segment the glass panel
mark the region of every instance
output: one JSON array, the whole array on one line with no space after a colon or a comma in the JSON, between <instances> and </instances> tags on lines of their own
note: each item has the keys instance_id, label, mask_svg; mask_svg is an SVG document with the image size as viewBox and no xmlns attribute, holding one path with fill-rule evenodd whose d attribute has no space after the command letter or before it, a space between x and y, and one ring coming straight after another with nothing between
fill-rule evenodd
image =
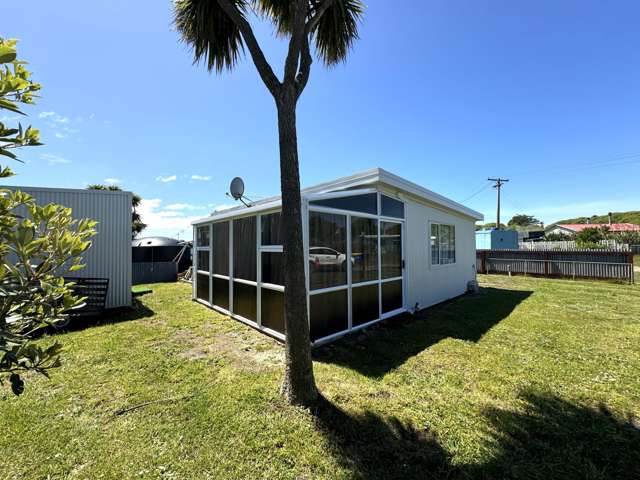
<instances>
[{"instance_id":1,"label":"glass panel","mask_svg":"<svg viewBox=\"0 0 640 480\"><path fill-rule=\"evenodd\" d=\"M386 313L403 307L402 292L402 280L386 282L382 284L382 313Z\"/></svg>"},{"instance_id":2,"label":"glass panel","mask_svg":"<svg viewBox=\"0 0 640 480\"><path fill-rule=\"evenodd\" d=\"M266 252L262 252L262 283L269 283L279 285L284 285L283 255L282 253Z\"/></svg>"},{"instance_id":3,"label":"glass panel","mask_svg":"<svg viewBox=\"0 0 640 480\"><path fill-rule=\"evenodd\" d=\"M213 273L228 276L229 274L229 222L213 223Z\"/></svg>"},{"instance_id":4,"label":"glass panel","mask_svg":"<svg viewBox=\"0 0 640 480\"><path fill-rule=\"evenodd\" d=\"M263 288L261 290L261 325L281 333L285 333L284 308L284 293Z\"/></svg>"},{"instance_id":5,"label":"glass panel","mask_svg":"<svg viewBox=\"0 0 640 480\"><path fill-rule=\"evenodd\" d=\"M309 213L309 260L310 288L313 290L346 284L347 279L346 260L346 216L342 215L314 212Z\"/></svg>"},{"instance_id":6,"label":"glass panel","mask_svg":"<svg viewBox=\"0 0 640 480\"><path fill-rule=\"evenodd\" d=\"M257 287L251 285L247 285L239 282L233 282L233 313L250 320L256 321L257 317L256 311L257 309Z\"/></svg>"},{"instance_id":7,"label":"glass panel","mask_svg":"<svg viewBox=\"0 0 640 480\"><path fill-rule=\"evenodd\" d=\"M379 309L378 284L356 287L352 289L352 324L355 326L360 325L375 320L379 318Z\"/></svg>"},{"instance_id":8,"label":"glass panel","mask_svg":"<svg viewBox=\"0 0 640 480\"><path fill-rule=\"evenodd\" d=\"M209 278L210 278L208 274L197 274L196 293L196 297L209 303Z\"/></svg>"},{"instance_id":9,"label":"glass panel","mask_svg":"<svg viewBox=\"0 0 640 480\"><path fill-rule=\"evenodd\" d=\"M256 217L239 218L233 221L234 228L233 233L233 252L234 262L233 277L256 282Z\"/></svg>"},{"instance_id":10,"label":"glass panel","mask_svg":"<svg viewBox=\"0 0 640 480\"><path fill-rule=\"evenodd\" d=\"M217 306L227 310L229 309L229 281L224 279L220 279L212 276L213 286L213 299L212 303Z\"/></svg>"},{"instance_id":11,"label":"glass panel","mask_svg":"<svg viewBox=\"0 0 640 480\"><path fill-rule=\"evenodd\" d=\"M455 227L451 225L440 225L440 251L441 249L440 257L442 264L450 264L455 263Z\"/></svg>"},{"instance_id":12,"label":"glass panel","mask_svg":"<svg viewBox=\"0 0 640 480\"><path fill-rule=\"evenodd\" d=\"M404 203L381 194L381 215L384 216L399 218L404 218Z\"/></svg>"},{"instance_id":13,"label":"glass panel","mask_svg":"<svg viewBox=\"0 0 640 480\"><path fill-rule=\"evenodd\" d=\"M281 245L280 226L280 212L278 212L261 216L261 245Z\"/></svg>"},{"instance_id":14,"label":"glass panel","mask_svg":"<svg viewBox=\"0 0 640 480\"><path fill-rule=\"evenodd\" d=\"M372 214L377 215L377 193L371 193L369 194L357 195L346 197L312 201L310 203L311 205L315 205L339 209Z\"/></svg>"},{"instance_id":15,"label":"glass panel","mask_svg":"<svg viewBox=\"0 0 640 480\"><path fill-rule=\"evenodd\" d=\"M210 225L204 225L206 226L197 227L197 246L201 247L210 246Z\"/></svg>"},{"instance_id":16,"label":"glass panel","mask_svg":"<svg viewBox=\"0 0 640 480\"><path fill-rule=\"evenodd\" d=\"M431 253L431 265L437 265L440 263L438 235L439 225L437 224L431 224L431 233L430 237Z\"/></svg>"},{"instance_id":17,"label":"glass panel","mask_svg":"<svg viewBox=\"0 0 640 480\"><path fill-rule=\"evenodd\" d=\"M348 329L348 311L347 289L310 296L310 328L312 341Z\"/></svg>"},{"instance_id":18,"label":"glass panel","mask_svg":"<svg viewBox=\"0 0 640 480\"><path fill-rule=\"evenodd\" d=\"M202 250L197 251L198 270L209 272L210 264L209 265L210 257L210 252L208 251Z\"/></svg>"},{"instance_id":19,"label":"glass panel","mask_svg":"<svg viewBox=\"0 0 640 480\"><path fill-rule=\"evenodd\" d=\"M381 237L381 249L382 279L389 278L398 277L402 275L402 249L401 224L393 222L386 222L382 221L380 225Z\"/></svg>"},{"instance_id":20,"label":"glass panel","mask_svg":"<svg viewBox=\"0 0 640 480\"><path fill-rule=\"evenodd\" d=\"M377 220L372 219L351 217L351 230L352 244L351 248L352 256L352 283L374 280L378 279L378 227Z\"/></svg>"}]
</instances>

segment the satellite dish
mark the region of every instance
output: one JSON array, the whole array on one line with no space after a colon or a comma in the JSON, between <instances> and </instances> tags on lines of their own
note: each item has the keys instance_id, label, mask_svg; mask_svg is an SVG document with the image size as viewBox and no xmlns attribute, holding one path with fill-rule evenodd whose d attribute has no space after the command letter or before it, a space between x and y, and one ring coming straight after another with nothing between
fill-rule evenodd
<instances>
[{"instance_id":1,"label":"satellite dish","mask_svg":"<svg viewBox=\"0 0 640 480\"><path fill-rule=\"evenodd\" d=\"M231 182L230 187L230 193L232 197L236 200L241 200L243 196L244 192L244 184L243 180L239 177L235 177Z\"/></svg>"}]
</instances>

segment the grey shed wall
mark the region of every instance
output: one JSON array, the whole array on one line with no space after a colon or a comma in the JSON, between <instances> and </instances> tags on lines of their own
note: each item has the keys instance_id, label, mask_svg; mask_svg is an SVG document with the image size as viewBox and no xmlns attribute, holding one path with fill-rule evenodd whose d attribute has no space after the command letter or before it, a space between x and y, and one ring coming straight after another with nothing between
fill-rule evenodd
<instances>
[{"instance_id":1,"label":"grey shed wall","mask_svg":"<svg viewBox=\"0 0 640 480\"><path fill-rule=\"evenodd\" d=\"M73 276L109 278L109 287L106 302L106 308L131 306L131 276L132 272L131 243L131 215L132 193L92 190L8 186L7 188L14 190L18 189L27 193L34 197L39 205L54 203L63 205L72 209L74 219L91 218L99 222L96 228L97 233L93 238L92 246L84 255L85 268L73 273Z\"/></svg>"}]
</instances>

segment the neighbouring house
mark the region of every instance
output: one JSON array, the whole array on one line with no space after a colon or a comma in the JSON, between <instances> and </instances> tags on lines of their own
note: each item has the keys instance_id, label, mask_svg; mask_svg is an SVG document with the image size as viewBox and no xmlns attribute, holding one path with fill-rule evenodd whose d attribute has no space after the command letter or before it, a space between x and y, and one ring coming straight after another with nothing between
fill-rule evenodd
<instances>
[{"instance_id":1,"label":"neighbouring house","mask_svg":"<svg viewBox=\"0 0 640 480\"><path fill-rule=\"evenodd\" d=\"M22 191L34 197L39 206L51 203L59 204L72 209L73 218L77 219L90 218L98 221L96 228L97 233L92 239L92 245L83 255L84 268L72 274L86 281L80 294L89 296L87 303L93 310L98 309L93 303L96 297L100 297L101 307L108 308L131 306L132 266L131 239L131 218L132 192L122 191L7 186L6 188ZM105 286L107 290L105 300L104 293Z\"/></svg>"},{"instance_id":2,"label":"neighbouring house","mask_svg":"<svg viewBox=\"0 0 640 480\"><path fill-rule=\"evenodd\" d=\"M614 233L631 232L640 232L640 225L629 223L589 223L585 224L552 224L545 228L545 234L555 234L574 235L588 228L608 228L610 232Z\"/></svg>"},{"instance_id":3,"label":"neighbouring house","mask_svg":"<svg viewBox=\"0 0 640 480\"><path fill-rule=\"evenodd\" d=\"M476 249L481 250L510 249L518 250L518 232L514 230L506 230L490 229L488 230L480 230L475 232Z\"/></svg>"},{"instance_id":4,"label":"neighbouring house","mask_svg":"<svg viewBox=\"0 0 640 480\"><path fill-rule=\"evenodd\" d=\"M379 168L367 171L302 190L302 208L310 329L312 342L317 345L400 313L430 306L465 293L476 276L475 257L475 221L483 219L483 215L418 185ZM281 197L273 197L252 204L223 211L194 222L194 266L193 299L277 338L284 340L282 248L280 225Z\"/></svg>"}]
</instances>

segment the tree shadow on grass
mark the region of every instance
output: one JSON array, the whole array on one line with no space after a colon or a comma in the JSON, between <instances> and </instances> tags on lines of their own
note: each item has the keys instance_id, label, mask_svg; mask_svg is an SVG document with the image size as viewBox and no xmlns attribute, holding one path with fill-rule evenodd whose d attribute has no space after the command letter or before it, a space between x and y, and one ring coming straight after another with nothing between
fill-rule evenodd
<instances>
[{"instance_id":1,"label":"tree shadow on grass","mask_svg":"<svg viewBox=\"0 0 640 480\"><path fill-rule=\"evenodd\" d=\"M571 403L557 397L529 392L522 395L522 408L518 411L488 409L483 413L487 420L487 431L483 438L490 438L485 460L478 464L454 464L450 455L441 445L436 432L432 432L428 428L404 423L396 418L383 418L371 412L353 415L323 399L315 412L318 427L325 435L338 461L357 478L411 479L440 478L483 479L636 479L640 478L640 425L637 419L617 419L606 407L595 408Z\"/></svg>"},{"instance_id":2,"label":"tree shadow on grass","mask_svg":"<svg viewBox=\"0 0 640 480\"><path fill-rule=\"evenodd\" d=\"M61 328L49 328L49 333L65 333L82 330L93 327L141 319L153 316L156 313L136 297L133 297L131 307L123 307L107 309L100 313L95 315L79 316L71 317L68 324Z\"/></svg>"},{"instance_id":3,"label":"tree shadow on grass","mask_svg":"<svg viewBox=\"0 0 640 480\"><path fill-rule=\"evenodd\" d=\"M406 314L391 318L361 333L348 336L333 343L314 350L314 359L327 363L333 363L346 366L370 377L378 378L403 364L410 358L446 338L453 338L468 341L476 342L495 325L510 315L515 308L533 293L530 291L481 288L478 294L466 295L421 311L414 315Z\"/></svg>"}]
</instances>

